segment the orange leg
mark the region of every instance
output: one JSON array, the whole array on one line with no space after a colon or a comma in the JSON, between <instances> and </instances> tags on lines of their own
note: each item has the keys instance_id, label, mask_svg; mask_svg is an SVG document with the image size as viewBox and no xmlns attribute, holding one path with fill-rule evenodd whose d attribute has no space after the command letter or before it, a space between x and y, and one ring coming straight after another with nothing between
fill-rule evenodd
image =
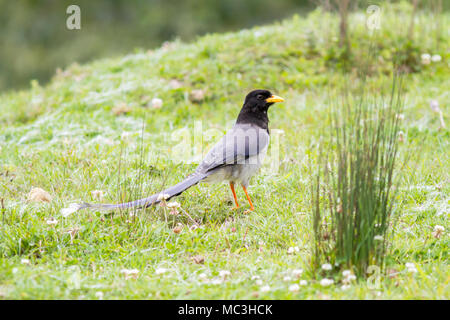
<instances>
[{"instance_id":1,"label":"orange leg","mask_svg":"<svg viewBox=\"0 0 450 320\"><path fill-rule=\"evenodd\" d=\"M248 201L250 205L250 210L253 211L254 209L254 207L250 198L247 191L245 186L242 186L243 189L246 195Z\"/></svg>"},{"instance_id":2,"label":"orange leg","mask_svg":"<svg viewBox=\"0 0 450 320\"><path fill-rule=\"evenodd\" d=\"M234 199L236 206L235 210L236 209L240 207L239 206L236 194L234 187L234 182L230 182L230 187L233 194Z\"/></svg>"}]
</instances>

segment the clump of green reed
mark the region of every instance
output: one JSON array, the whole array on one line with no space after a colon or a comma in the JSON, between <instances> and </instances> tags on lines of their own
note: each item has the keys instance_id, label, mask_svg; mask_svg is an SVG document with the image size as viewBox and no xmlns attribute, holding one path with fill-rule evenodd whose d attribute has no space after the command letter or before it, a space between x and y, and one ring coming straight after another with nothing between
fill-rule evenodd
<instances>
[{"instance_id":1,"label":"clump of green reed","mask_svg":"<svg viewBox=\"0 0 450 320\"><path fill-rule=\"evenodd\" d=\"M371 264L383 267L385 254L389 239L388 234L395 201L394 176L398 154L399 132L399 120L402 109L401 78L395 77L391 93L388 99L381 95L373 97L365 93L363 88L357 95L352 95L348 89L330 110L330 124L328 136L320 145L317 169L312 186L313 222L314 236L313 269L318 271L322 263L329 263L340 268L351 268L360 276L364 275Z\"/></svg>"}]
</instances>

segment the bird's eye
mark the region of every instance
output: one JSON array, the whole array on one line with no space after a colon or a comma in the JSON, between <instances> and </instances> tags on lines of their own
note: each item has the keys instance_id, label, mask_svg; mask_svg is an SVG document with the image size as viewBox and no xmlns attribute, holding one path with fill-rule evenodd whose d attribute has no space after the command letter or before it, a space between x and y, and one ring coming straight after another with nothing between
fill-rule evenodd
<instances>
[{"instance_id":1,"label":"bird's eye","mask_svg":"<svg viewBox=\"0 0 450 320\"><path fill-rule=\"evenodd\" d=\"M263 95L259 94L258 96L257 94L257 99L262 100L264 99Z\"/></svg>"}]
</instances>

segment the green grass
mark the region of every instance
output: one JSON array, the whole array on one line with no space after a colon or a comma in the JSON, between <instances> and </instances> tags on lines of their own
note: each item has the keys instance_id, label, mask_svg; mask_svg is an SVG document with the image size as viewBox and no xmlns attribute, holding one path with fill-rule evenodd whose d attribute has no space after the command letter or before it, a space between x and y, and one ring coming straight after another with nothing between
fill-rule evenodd
<instances>
[{"instance_id":1,"label":"green grass","mask_svg":"<svg viewBox=\"0 0 450 320\"><path fill-rule=\"evenodd\" d=\"M351 299L402 298L448 299L450 274L448 266L449 131L439 127L439 116L428 107L431 99L437 99L448 123L449 37L435 41L435 18L425 13L419 13L413 58L418 71L405 77L405 108L401 128L406 138L399 151L401 157L413 153L400 183L398 195L403 205L395 220L392 246L388 248L387 269L396 275L357 280L346 290L341 290L340 275L326 275L335 278L335 285L324 287L307 270L312 254L311 188L310 165L316 165L314 147L320 139L320 134L328 125L329 89L339 90L347 79L357 83L356 72L344 73L335 52L338 19L315 12L306 19L296 17L277 24L234 33L204 36L191 44L175 42L154 51L140 52L117 59L103 60L84 66L73 65L43 87L33 81L29 90L3 94L0 99L0 198L5 199L0 218L0 299L96 299L101 291L104 299L221 298ZM247 92L255 88L267 88L285 98L285 103L276 105L269 111L272 131L283 130L279 137L280 154L278 171L274 172L265 167L262 173L253 179L249 190L256 208L252 214L245 214L245 195L239 187L238 196L243 209L232 212L232 197L227 185L197 185L178 197L183 211L177 216L169 215L166 208L154 207L131 217L125 212L104 215L85 211L63 218L59 211L72 202L93 201L91 190L104 190L106 203L119 201L125 189L127 198L159 191L161 186L176 183L195 169L195 164L171 160L182 146L194 139L195 121L202 121L203 130L216 137L232 125ZM391 63L407 30L408 12L398 7L386 7L383 12L382 29L371 37L364 28L363 13L350 16L353 63L358 66L371 41L375 43L377 60L366 85L376 96L391 85ZM27 202L27 195L32 187L44 188L54 197L50 203ZM420 53L442 55L442 61L421 66ZM192 103L187 96L193 89L204 89L206 98L200 103ZM206 283L198 276L204 272L209 280L218 278L222 269L232 273L221 283ZM111 110L122 103L132 108L128 114L116 116ZM146 105L154 96L163 99L163 108L155 109ZM137 279L126 279L121 269L138 269ZM431 234L437 224L446 228L439 240ZM309 283L293 293L288 287L306 279ZM409 273L404 265L410 261L416 265L417 273ZM173 89L169 84L173 78L182 82L181 88ZM441 16L443 30L448 30L448 13ZM291 275L294 269L305 269L299 280ZM191 258L196 255L204 256L204 264L196 264ZM51 216L59 221L54 227L45 223ZM183 227L181 233L173 233L173 227L180 222ZM192 221L186 213L200 226L191 231ZM169 269L163 274L154 273L159 268ZM214 141L205 138L204 149ZM289 247L298 247L298 251L289 254ZM270 285L270 291L259 290L264 285ZM72 240L68 231L78 230ZM377 289L370 284L379 280ZM191 152L184 160L195 156Z\"/></svg>"}]
</instances>

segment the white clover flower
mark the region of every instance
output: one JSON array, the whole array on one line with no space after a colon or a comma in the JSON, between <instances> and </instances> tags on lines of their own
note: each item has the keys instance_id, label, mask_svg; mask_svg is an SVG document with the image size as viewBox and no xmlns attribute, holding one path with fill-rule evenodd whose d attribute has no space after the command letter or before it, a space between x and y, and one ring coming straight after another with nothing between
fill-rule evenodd
<instances>
[{"instance_id":1,"label":"white clover flower","mask_svg":"<svg viewBox=\"0 0 450 320\"><path fill-rule=\"evenodd\" d=\"M270 286L266 285L264 287L263 285L260 289L261 292L266 292L270 291Z\"/></svg>"},{"instance_id":2,"label":"white clover flower","mask_svg":"<svg viewBox=\"0 0 450 320\"><path fill-rule=\"evenodd\" d=\"M227 270L222 270L219 272L219 276L222 277L226 277L232 274L231 273L231 272Z\"/></svg>"},{"instance_id":3,"label":"white clover flower","mask_svg":"<svg viewBox=\"0 0 450 320\"><path fill-rule=\"evenodd\" d=\"M374 235L374 240L377 241L383 241L384 239L385 238L381 235L376 235L375 237Z\"/></svg>"},{"instance_id":4,"label":"white clover flower","mask_svg":"<svg viewBox=\"0 0 450 320\"><path fill-rule=\"evenodd\" d=\"M202 273L198 275L198 279L202 280L207 278L207 274L203 273Z\"/></svg>"},{"instance_id":5,"label":"white clover flower","mask_svg":"<svg viewBox=\"0 0 450 320\"><path fill-rule=\"evenodd\" d=\"M170 196L171 195L167 194L160 193L159 195L158 193L157 201L160 201L168 199Z\"/></svg>"},{"instance_id":6,"label":"white clover flower","mask_svg":"<svg viewBox=\"0 0 450 320\"><path fill-rule=\"evenodd\" d=\"M168 203L167 202L167 207L170 208L179 208L181 206L180 203L176 202L177 201L173 201Z\"/></svg>"},{"instance_id":7,"label":"white clover flower","mask_svg":"<svg viewBox=\"0 0 450 320\"><path fill-rule=\"evenodd\" d=\"M308 284L307 280L300 280L299 284L302 286L306 286Z\"/></svg>"},{"instance_id":8,"label":"white clover flower","mask_svg":"<svg viewBox=\"0 0 450 320\"><path fill-rule=\"evenodd\" d=\"M123 269L122 268L121 273L123 273L125 277L125 279L134 278L134 279L138 276L139 272L139 270L135 269Z\"/></svg>"},{"instance_id":9,"label":"white clover flower","mask_svg":"<svg viewBox=\"0 0 450 320\"><path fill-rule=\"evenodd\" d=\"M292 271L293 276L298 277L302 275L303 271L302 269L296 269Z\"/></svg>"},{"instance_id":10,"label":"white clover flower","mask_svg":"<svg viewBox=\"0 0 450 320\"><path fill-rule=\"evenodd\" d=\"M103 298L103 294L104 296L103 292L99 291L95 293L95 296L100 300L104 299Z\"/></svg>"},{"instance_id":11,"label":"white clover flower","mask_svg":"<svg viewBox=\"0 0 450 320\"><path fill-rule=\"evenodd\" d=\"M201 102L205 97L205 91L201 89L195 89L197 90L192 90L189 96L191 101L194 102Z\"/></svg>"},{"instance_id":12,"label":"white clover flower","mask_svg":"<svg viewBox=\"0 0 450 320\"><path fill-rule=\"evenodd\" d=\"M104 194L102 190L95 190L91 191L91 193L92 197L100 201L102 201L104 196Z\"/></svg>"},{"instance_id":13,"label":"white clover flower","mask_svg":"<svg viewBox=\"0 0 450 320\"><path fill-rule=\"evenodd\" d=\"M300 288L298 284L293 284L289 286L289 291L294 292L300 291L299 290Z\"/></svg>"},{"instance_id":14,"label":"white clover flower","mask_svg":"<svg viewBox=\"0 0 450 320\"><path fill-rule=\"evenodd\" d=\"M440 62L442 59L440 55L439 54L435 54L431 56L431 61L434 62Z\"/></svg>"},{"instance_id":15,"label":"white clover flower","mask_svg":"<svg viewBox=\"0 0 450 320\"><path fill-rule=\"evenodd\" d=\"M352 274L352 271L350 270L344 270L342 273L343 276L346 277L347 277Z\"/></svg>"},{"instance_id":16,"label":"white clover flower","mask_svg":"<svg viewBox=\"0 0 450 320\"><path fill-rule=\"evenodd\" d=\"M332 269L332 265L328 263L326 264L324 264L320 267L324 270L330 270Z\"/></svg>"},{"instance_id":17,"label":"white clover flower","mask_svg":"<svg viewBox=\"0 0 450 320\"><path fill-rule=\"evenodd\" d=\"M212 280L211 283L212 284L218 285L219 284L223 283L223 280L219 278L216 278Z\"/></svg>"},{"instance_id":18,"label":"white clover flower","mask_svg":"<svg viewBox=\"0 0 450 320\"><path fill-rule=\"evenodd\" d=\"M438 100L433 99L433 100L430 101L430 108L431 108L433 112L439 113L440 111L439 104Z\"/></svg>"},{"instance_id":19,"label":"white clover flower","mask_svg":"<svg viewBox=\"0 0 450 320\"><path fill-rule=\"evenodd\" d=\"M431 60L431 55L427 53L425 53L421 55L421 60L422 64L430 64Z\"/></svg>"},{"instance_id":20,"label":"white clover flower","mask_svg":"<svg viewBox=\"0 0 450 320\"><path fill-rule=\"evenodd\" d=\"M409 269L410 268L415 268L415 264L413 263L409 263L409 262L405 264L405 267Z\"/></svg>"},{"instance_id":21,"label":"white clover flower","mask_svg":"<svg viewBox=\"0 0 450 320\"><path fill-rule=\"evenodd\" d=\"M156 275L160 275L165 273L169 270L167 269L162 267L160 268L155 269L155 273Z\"/></svg>"},{"instance_id":22,"label":"white clover flower","mask_svg":"<svg viewBox=\"0 0 450 320\"><path fill-rule=\"evenodd\" d=\"M299 247L297 246L293 247L289 247L288 249L288 253L291 254L296 253L294 252L299 252Z\"/></svg>"},{"instance_id":23,"label":"white clover flower","mask_svg":"<svg viewBox=\"0 0 450 320\"><path fill-rule=\"evenodd\" d=\"M434 232L433 230L432 234L435 238L439 239L443 233L444 233L445 229L443 226L437 225L434 228Z\"/></svg>"},{"instance_id":24,"label":"white clover flower","mask_svg":"<svg viewBox=\"0 0 450 320\"><path fill-rule=\"evenodd\" d=\"M57 220L52 217L51 217L45 222L49 225L56 225L58 222L58 220Z\"/></svg>"},{"instance_id":25,"label":"white clover flower","mask_svg":"<svg viewBox=\"0 0 450 320\"><path fill-rule=\"evenodd\" d=\"M169 83L169 87L172 89L178 89L178 88L182 87L182 83L180 81L176 79L171 79Z\"/></svg>"},{"instance_id":26,"label":"white clover flower","mask_svg":"<svg viewBox=\"0 0 450 320\"><path fill-rule=\"evenodd\" d=\"M409 273L417 273L417 271L416 267L412 267L414 268L409 268L407 269Z\"/></svg>"},{"instance_id":27,"label":"white clover flower","mask_svg":"<svg viewBox=\"0 0 450 320\"><path fill-rule=\"evenodd\" d=\"M333 279L329 279L325 278L321 280L320 283L323 286L329 286L333 284L334 282L334 280Z\"/></svg>"},{"instance_id":28,"label":"white clover flower","mask_svg":"<svg viewBox=\"0 0 450 320\"><path fill-rule=\"evenodd\" d=\"M162 99L158 98L153 98L151 101L151 106L156 109L160 109L162 107L163 103Z\"/></svg>"},{"instance_id":29,"label":"white clover flower","mask_svg":"<svg viewBox=\"0 0 450 320\"><path fill-rule=\"evenodd\" d=\"M256 32L255 30L253 34L255 38L258 38L264 34L262 31L257 30Z\"/></svg>"},{"instance_id":30,"label":"white clover flower","mask_svg":"<svg viewBox=\"0 0 450 320\"><path fill-rule=\"evenodd\" d=\"M356 276L352 274L346 277L346 278L349 282L352 281L356 280Z\"/></svg>"}]
</instances>

